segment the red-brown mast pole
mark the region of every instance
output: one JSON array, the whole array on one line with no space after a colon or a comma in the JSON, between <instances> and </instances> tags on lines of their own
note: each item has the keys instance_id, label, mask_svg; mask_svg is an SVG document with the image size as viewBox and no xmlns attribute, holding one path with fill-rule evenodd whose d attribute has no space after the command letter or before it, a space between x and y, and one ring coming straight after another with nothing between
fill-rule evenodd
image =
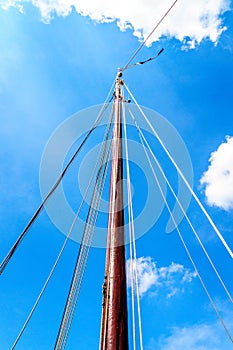
<instances>
[{"instance_id":1,"label":"red-brown mast pole","mask_svg":"<svg viewBox=\"0 0 233 350\"><path fill-rule=\"evenodd\" d=\"M110 183L110 197L107 240L106 259L106 269L103 290L103 298L102 321L101 329L100 350L128 350L128 331L127 308L126 275L125 256L124 233L124 216L123 193L123 184L122 180L123 176L122 145L122 134L121 111L122 98L121 91L123 83L121 79L122 74L119 69L116 80L115 99L115 114L113 134L112 153L112 159Z\"/></svg>"}]
</instances>

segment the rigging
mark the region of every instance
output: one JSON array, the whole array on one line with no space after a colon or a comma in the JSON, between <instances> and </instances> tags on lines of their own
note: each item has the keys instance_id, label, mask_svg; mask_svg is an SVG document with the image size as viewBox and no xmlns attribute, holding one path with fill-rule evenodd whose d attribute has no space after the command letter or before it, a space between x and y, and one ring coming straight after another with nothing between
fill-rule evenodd
<instances>
[{"instance_id":1,"label":"rigging","mask_svg":"<svg viewBox=\"0 0 233 350\"><path fill-rule=\"evenodd\" d=\"M97 127L104 114L105 111L108 106L107 102L111 93L113 85L112 85L105 102L91 129L90 129L88 133L83 140L78 148L75 152L70 160L62 172L49 192L44 199L39 207L34 214L12 247L9 252L1 263L0 266L0 275L1 275L11 259L17 249L22 242L26 235L37 218L41 212L47 202L60 184L65 175L72 164L89 138L92 133ZM109 102L111 102L113 97L112 96Z\"/></svg>"},{"instance_id":2,"label":"rigging","mask_svg":"<svg viewBox=\"0 0 233 350\"><path fill-rule=\"evenodd\" d=\"M121 90L123 84L120 79L122 72L137 65L142 65L157 58L165 49L160 50L156 56L131 64L134 59L178 1L175 0L153 29L130 58L126 64L118 73L115 94L116 124L120 122L120 126L115 126L116 139L114 145L108 143L112 120L109 125L101 158L100 167L97 175L90 206L88 212L81 243L79 249L68 295L56 341L54 350L60 350L65 348L80 290L86 267L95 227L98 217L98 213L107 173L107 168L111 148L116 158L112 166L112 197L117 195L116 181L118 177L122 180L122 158L121 141L122 126L120 114L120 110L125 104ZM125 111L123 108L127 184L129 229L130 241L130 266L132 290L133 346L136 350L135 310L134 299L136 294L137 302L138 321L139 329L140 349L143 350L142 330L138 278L134 224L134 219L132 203L132 195L130 185L130 174ZM123 247L119 249L114 245L116 236L108 234L109 244L106 261L106 290L104 290L101 338L100 343L100 349L105 350L109 349L107 345L109 328L108 318L112 305L109 301L117 284L113 281L111 260L122 258L121 267L125 264L125 252ZM69 168L92 133L97 127L107 107L108 96L93 126L86 136L29 222L26 226L0 266L0 274L3 272L15 252L48 201L63 179ZM233 253L207 212L194 192L170 153L127 87L128 92L143 115L147 123L193 196L229 254L233 259ZM18 342L49 282L65 248L79 214L80 210L78 210L65 241L52 269L23 327L12 348L13 350ZM180 231L177 226L177 231L184 247L206 293L229 338L232 343L232 337L215 304L200 274ZM146 146L153 155L152 151L135 119L134 120L143 148L167 208L175 225L176 222L154 171ZM189 224L225 291L232 302L232 298L228 290L191 223L186 213L184 214ZM121 310L124 319L120 329L124 335L124 341L127 341L127 330L123 329L127 318L127 304ZM109 231L113 231L119 228L115 223L116 218L109 214ZM183 211L184 211L172 187L169 183L164 173L162 173L175 198ZM121 286L125 287L125 271L121 271ZM124 223L124 213L122 209L121 218L116 219ZM114 321L110 326L110 333L115 325ZM128 349L128 344L123 344L122 349ZM126 304L125 295L121 300ZM114 201L113 208L119 204ZM112 312L120 311L116 309Z\"/></svg>"},{"instance_id":3,"label":"rigging","mask_svg":"<svg viewBox=\"0 0 233 350\"><path fill-rule=\"evenodd\" d=\"M198 277L205 292L209 300L227 335L230 341L233 342L233 339L229 330L220 313L216 304L211 296L201 275L187 246L185 242L182 234L177 224L173 214L168 203L157 176L155 172L147 151L146 146L151 154L156 163L160 170L174 196L183 211L183 208L176 195L171 185L163 171L154 154L151 148L142 132L132 112L129 112L132 118L137 129L142 146L151 170L158 186L160 192L162 196L167 209L175 226L181 241L190 260ZM195 234L196 238L198 237L198 241L205 253L219 280L227 294L232 303L232 298L229 292L216 269L213 263L200 240L188 217L186 213L184 212L185 217Z\"/></svg>"},{"instance_id":4,"label":"rigging","mask_svg":"<svg viewBox=\"0 0 233 350\"><path fill-rule=\"evenodd\" d=\"M61 350L65 348L76 305L81 287L85 271L95 228L97 220L104 187L106 179L109 159L111 146L111 142L109 143L110 132L112 123L112 116L110 121L102 152L100 166L97 175L96 181L93 192L84 229L81 243L79 249L75 267L68 295L55 345L54 350Z\"/></svg>"}]
</instances>

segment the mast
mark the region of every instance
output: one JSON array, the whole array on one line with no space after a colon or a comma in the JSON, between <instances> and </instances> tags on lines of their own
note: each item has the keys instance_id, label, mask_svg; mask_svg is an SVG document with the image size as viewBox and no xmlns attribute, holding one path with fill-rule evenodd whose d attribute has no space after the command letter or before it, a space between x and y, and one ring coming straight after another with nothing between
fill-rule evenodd
<instances>
[{"instance_id":1,"label":"mast","mask_svg":"<svg viewBox=\"0 0 233 350\"><path fill-rule=\"evenodd\" d=\"M122 138L122 130L121 111L122 97L121 93L123 82L121 78L122 74L119 69L116 80L115 99L114 103L115 108L112 149L112 160L110 180L110 195L109 206L108 229L107 237L106 260L105 274L103 288L103 297L102 316L101 329L100 350L128 350L128 331L127 308L126 275L125 256L124 233L124 216L123 193L123 181Z\"/></svg>"}]
</instances>

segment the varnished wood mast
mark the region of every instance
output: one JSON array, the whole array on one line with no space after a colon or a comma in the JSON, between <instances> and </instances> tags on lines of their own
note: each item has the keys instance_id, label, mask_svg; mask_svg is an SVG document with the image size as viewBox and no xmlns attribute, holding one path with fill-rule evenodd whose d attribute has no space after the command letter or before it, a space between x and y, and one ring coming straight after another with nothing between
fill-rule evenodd
<instances>
[{"instance_id":1,"label":"varnished wood mast","mask_svg":"<svg viewBox=\"0 0 233 350\"><path fill-rule=\"evenodd\" d=\"M126 275L125 256L124 233L123 184L122 180L123 176L122 145L122 136L121 109L122 100L121 91L123 82L121 79L122 73L119 71L117 75L115 94L115 113L113 134L112 159L110 182L110 197L107 240L106 259L106 267L103 288L103 299L102 320L101 331L100 350L128 350L128 331L127 308Z\"/></svg>"}]
</instances>

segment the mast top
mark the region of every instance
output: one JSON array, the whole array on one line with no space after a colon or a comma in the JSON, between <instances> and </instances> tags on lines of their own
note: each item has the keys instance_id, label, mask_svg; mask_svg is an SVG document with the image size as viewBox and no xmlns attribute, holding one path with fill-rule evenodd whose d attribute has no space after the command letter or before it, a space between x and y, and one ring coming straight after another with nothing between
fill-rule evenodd
<instances>
[{"instance_id":1,"label":"mast top","mask_svg":"<svg viewBox=\"0 0 233 350\"><path fill-rule=\"evenodd\" d=\"M116 82L114 96L115 94L115 100L119 100L118 101L122 99L121 90L122 85L124 85L124 81L121 79L122 75L122 71L121 68L118 68L118 72L116 78Z\"/></svg>"},{"instance_id":2,"label":"mast top","mask_svg":"<svg viewBox=\"0 0 233 350\"><path fill-rule=\"evenodd\" d=\"M118 68L117 78L118 77L122 77L122 68Z\"/></svg>"}]
</instances>

